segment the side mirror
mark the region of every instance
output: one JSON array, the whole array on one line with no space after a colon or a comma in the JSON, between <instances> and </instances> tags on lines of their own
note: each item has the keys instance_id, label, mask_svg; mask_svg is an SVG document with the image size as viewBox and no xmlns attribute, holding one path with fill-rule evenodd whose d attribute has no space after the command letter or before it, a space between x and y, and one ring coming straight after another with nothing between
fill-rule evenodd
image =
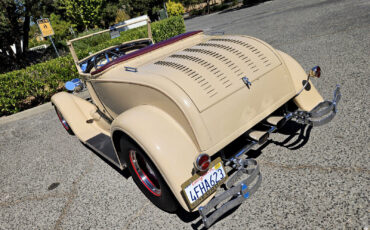
<instances>
[{"instance_id":1,"label":"side mirror","mask_svg":"<svg viewBox=\"0 0 370 230\"><path fill-rule=\"evenodd\" d=\"M65 83L65 88L69 91L78 92L82 90L83 88L83 84L80 79L76 78L74 79L72 79L72 80Z\"/></svg>"},{"instance_id":2,"label":"side mirror","mask_svg":"<svg viewBox=\"0 0 370 230\"><path fill-rule=\"evenodd\" d=\"M309 73L309 77L320 78L321 74L321 68L318 66L316 66L312 68Z\"/></svg>"}]
</instances>

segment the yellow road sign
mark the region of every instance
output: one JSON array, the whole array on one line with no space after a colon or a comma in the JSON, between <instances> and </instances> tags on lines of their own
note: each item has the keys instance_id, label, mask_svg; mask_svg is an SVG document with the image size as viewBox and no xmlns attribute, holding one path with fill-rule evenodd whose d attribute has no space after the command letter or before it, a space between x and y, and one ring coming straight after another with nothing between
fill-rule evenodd
<instances>
[{"instance_id":1,"label":"yellow road sign","mask_svg":"<svg viewBox=\"0 0 370 230\"><path fill-rule=\"evenodd\" d=\"M37 23L39 27L43 37L45 37L54 35L54 31L53 30L50 22L48 18L45 18L37 20Z\"/></svg>"}]
</instances>

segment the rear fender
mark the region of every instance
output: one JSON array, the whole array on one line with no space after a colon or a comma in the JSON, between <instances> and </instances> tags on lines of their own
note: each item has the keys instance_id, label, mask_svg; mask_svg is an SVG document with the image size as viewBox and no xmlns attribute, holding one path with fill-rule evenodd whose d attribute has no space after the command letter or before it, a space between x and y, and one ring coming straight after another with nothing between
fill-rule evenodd
<instances>
[{"instance_id":1,"label":"rear fender","mask_svg":"<svg viewBox=\"0 0 370 230\"><path fill-rule=\"evenodd\" d=\"M65 92L61 92L54 95L51 99L53 104L61 113L64 118L67 122L74 133L82 142L86 142L89 139L101 133L108 135L111 134L106 130L110 130L108 128L104 129L103 119L96 119L91 123L86 122L94 117L91 116L97 111L97 107L91 103L81 98L71 94Z\"/></svg>"},{"instance_id":2,"label":"rear fender","mask_svg":"<svg viewBox=\"0 0 370 230\"><path fill-rule=\"evenodd\" d=\"M310 111L319 103L324 101L322 97L313 84L309 79L309 86L310 84L309 90L304 90L297 96L294 99L295 104L302 110L306 111ZM303 88L303 81L307 80L307 73L303 69L299 63L290 56L282 51L278 51L278 52L284 61L289 71L293 81L295 89L297 93Z\"/></svg>"},{"instance_id":3,"label":"rear fender","mask_svg":"<svg viewBox=\"0 0 370 230\"><path fill-rule=\"evenodd\" d=\"M170 115L156 107L147 105L142 105L126 111L118 116L113 122L111 128L111 133L116 151L120 156L121 163L123 158L120 154L126 154L119 150L119 138L126 135L132 139L146 152L158 169L176 198L184 209L189 210L185 203L181 193L181 185L192 176L193 163L199 154L199 150L185 131Z\"/></svg>"}]
</instances>

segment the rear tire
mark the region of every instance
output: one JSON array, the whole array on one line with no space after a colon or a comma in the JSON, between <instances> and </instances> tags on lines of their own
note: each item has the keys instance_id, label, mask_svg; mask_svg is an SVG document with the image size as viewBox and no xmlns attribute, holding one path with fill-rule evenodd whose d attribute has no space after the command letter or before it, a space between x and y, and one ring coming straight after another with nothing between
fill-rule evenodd
<instances>
[{"instance_id":1,"label":"rear tire","mask_svg":"<svg viewBox=\"0 0 370 230\"><path fill-rule=\"evenodd\" d=\"M176 211L178 207L178 203L172 192L156 167L149 157L147 155L137 144L133 143L125 138L121 138L120 145L123 155L125 161L134 181L139 188L151 202L159 208L167 212L172 213Z\"/></svg>"},{"instance_id":2,"label":"rear tire","mask_svg":"<svg viewBox=\"0 0 370 230\"><path fill-rule=\"evenodd\" d=\"M56 112L59 119L62 125L65 129L70 135L74 135L74 134L71 128L67 122L63 117L61 113L57 108L56 106L55 108Z\"/></svg>"}]
</instances>

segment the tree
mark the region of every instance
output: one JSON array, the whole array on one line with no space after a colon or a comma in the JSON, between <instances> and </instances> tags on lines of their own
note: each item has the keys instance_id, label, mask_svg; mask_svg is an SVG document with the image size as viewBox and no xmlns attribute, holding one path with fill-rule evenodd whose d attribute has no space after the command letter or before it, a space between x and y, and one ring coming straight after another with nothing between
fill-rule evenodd
<instances>
[{"instance_id":1,"label":"tree","mask_svg":"<svg viewBox=\"0 0 370 230\"><path fill-rule=\"evenodd\" d=\"M21 59L23 52L27 51L29 39L28 35L30 28L31 16L37 18L40 14L42 7L45 3L45 1L35 0L0 0L0 35L1 39L0 44L0 49L8 53L10 57L12 57L18 61ZM15 54L10 47L10 46L15 44ZM21 44L23 42L23 50Z\"/></svg>"},{"instance_id":2,"label":"tree","mask_svg":"<svg viewBox=\"0 0 370 230\"><path fill-rule=\"evenodd\" d=\"M103 3L101 15L101 25L105 28L107 28L112 25L118 22L126 20L130 18L129 15L129 0L107 0L103 2Z\"/></svg>"},{"instance_id":3,"label":"tree","mask_svg":"<svg viewBox=\"0 0 370 230\"><path fill-rule=\"evenodd\" d=\"M100 23L103 0L64 0L59 2L59 3L66 12L66 14L70 21L74 22L80 29L84 29L93 28Z\"/></svg>"},{"instance_id":4,"label":"tree","mask_svg":"<svg viewBox=\"0 0 370 230\"><path fill-rule=\"evenodd\" d=\"M126 12L128 12L131 17L135 17L147 14L152 20L157 19L157 13L159 9L163 8L165 0L130 0L129 3L130 10Z\"/></svg>"},{"instance_id":5,"label":"tree","mask_svg":"<svg viewBox=\"0 0 370 230\"><path fill-rule=\"evenodd\" d=\"M122 22L131 18L129 16L125 11L126 10L120 9L118 11L117 9L116 15L115 22L114 20L115 24L116 24L120 22Z\"/></svg>"},{"instance_id":6,"label":"tree","mask_svg":"<svg viewBox=\"0 0 370 230\"><path fill-rule=\"evenodd\" d=\"M55 35L53 36L56 41L61 41L66 39L70 39L72 35L71 34L70 29L72 26L72 24L73 23L62 20L60 15L57 15L53 13L50 16L50 21L52 25Z\"/></svg>"}]
</instances>

